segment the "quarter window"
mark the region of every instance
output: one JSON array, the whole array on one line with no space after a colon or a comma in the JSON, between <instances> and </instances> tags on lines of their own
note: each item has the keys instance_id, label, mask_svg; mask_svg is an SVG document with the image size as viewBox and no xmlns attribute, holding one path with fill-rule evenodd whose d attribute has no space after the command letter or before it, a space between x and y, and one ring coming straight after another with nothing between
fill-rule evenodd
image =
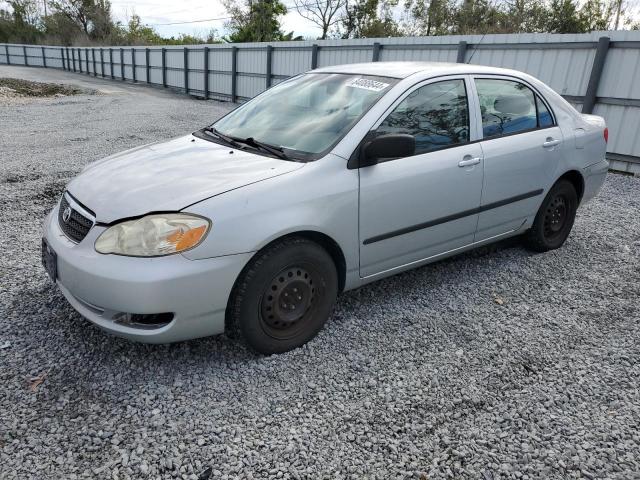
<instances>
[{"instance_id":1,"label":"quarter window","mask_svg":"<svg viewBox=\"0 0 640 480\"><path fill-rule=\"evenodd\" d=\"M484 138L489 138L521 132L538 128L538 122L536 106L536 97L531 89L519 82L495 79L477 79L475 81L480 103ZM551 118L547 109L548 120L544 120L548 122Z\"/></svg>"},{"instance_id":2,"label":"quarter window","mask_svg":"<svg viewBox=\"0 0 640 480\"><path fill-rule=\"evenodd\" d=\"M380 125L375 131L375 135L390 134L409 134L414 136L416 140L416 155L468 142L469 138L469 125L467 97L464 80L449 80L426 85L417 89L408 95Z\"/></svg>"},{"instance_id":3,"label":"quarter window","mask_svg":"<svg viewBox=\"0 0 640 480\"><path fill-rule=\"evenodd\" d=\"M541 97L536 96L537 107L538 117L538 127L543 128L553 126L554 124L553 118L548 109L544 103L540 98Z\"/></svg>"}]
</instances>

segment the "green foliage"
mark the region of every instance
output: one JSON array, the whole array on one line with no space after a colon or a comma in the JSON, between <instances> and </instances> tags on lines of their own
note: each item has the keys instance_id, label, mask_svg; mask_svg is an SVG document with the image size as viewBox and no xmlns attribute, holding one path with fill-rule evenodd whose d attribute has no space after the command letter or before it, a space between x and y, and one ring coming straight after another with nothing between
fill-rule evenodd
<instances>
[{"instance_id":1,"label":"green foliage","mask_svg":"<svg viewBox=\"0 0 640 480\"><path fill-rule=\"evenodd\" d=\"M577 5L575 0L551 0L549 21L547 27L551 33L575 33L583 31L582 23L580 19Z\"/></svg>"},{"instance_id":2,"label":"green foliage","mask_svg":"<svg viewBox=\"0 0 640 480\"><path fill-rule=\"evenodd\" d=\"M285 5L278 0L225 0L224 4L232 19L226 25L230 32L224 40L230 42L261 42L302 39L299 37L294 37L293 32L285 33L281 30L279 18L287 13Z\"/></svg>"},{"instance_id":3,"label":"green foliage","mask_svg":"<svg viewBox=\"0 0 640 480\"><path fill-rule=\"evenodd\" d=\"M41 0L9 0L11 11L0 9L0 42L17 43L77 45L174 45L212 43L221 43L214 29L204 37L183 34L177 37L163 38L150 26L143 24L139 16L134 14L125 26L112 20L110 0L47 0L47 16L39 8Z\"/></svg>"},{"instance_id":4,"label":"green foliage","mask_svg":"<svg viewBox=\"0 0 640 480\"><path fill-rule=\"evenodd\" d=\"M499 2L488 0L406 0L405 9L409 19L405 28L413 34L430 35L457 34L513 33L536 32L563 33L584 33L596 30L605 30L614 26L614 19L617 7L622 8L621 0L587 0L580 6L576 0L503 0Z\"/></svg>"},{"instance_id":5,"label":"green foliage","mask_svg":"<svg viewBox=\"0 0 640 480\"><path fill-rule=\"evenodd\" d=\"M542 32L557 33L580 33L622 27L639 30L640 22L625 13L625 0L296 0L296 10L306 18L313 18L322 29L322 37L337 36L344 38L366 38L414 35L429 35ZM222 0L232 20L226 24L229 34L221 40L214 29L204 36L183 34L176 37L164 38L152 27L143 23L140 17L134 14L124 25L113 21L110 0L5 0L9 7L0 11L0 42L57 44L64 45L178 45L227 42L254 42L300 40L293 32L283 32L280 20L288 11L282 0ZM402 21L398 21L398 5L401 1L404 13Z\"/></svg>"},{"instance_id":6,"label":"green foliage","mask_svg":"<svg viewBox=\"0 0 640 480\"><path fill-rule=\"evenodd\" d=\"M0 41L6 42L13 41L17 43L32 43L37 41L40 37L40 33L38 22L38 12L35 4L30 0L11 0L7 2L10 5L12 12L0 9Z\"/></svg>"},{"instance_id":7,"label":"green foliage","mask_svg":"<svg viewBox=\"0 0 640 480\"><path fill-rule=\"evenodd\" d=\"M343 38L365 38L401 36L403 33L392 15L392 10L398 3L392 0L347 0L345 3L345 14L342 23L344 29Z\"/></svg>"}]
</instances>

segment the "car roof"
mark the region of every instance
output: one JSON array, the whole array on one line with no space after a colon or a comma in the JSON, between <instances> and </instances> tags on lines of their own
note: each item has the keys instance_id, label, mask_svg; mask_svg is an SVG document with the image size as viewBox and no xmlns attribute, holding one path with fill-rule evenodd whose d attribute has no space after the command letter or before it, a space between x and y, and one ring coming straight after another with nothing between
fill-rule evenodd
<instances>
[{"instance_id":1,"label":"car roof","mask_svg":"<svg viewBox=\"0 0 640 480\"><path fill-rule=\"evenodd\" d=\"M314 73L336 73L368 75L389 77L402 79L417 73L424 73L426 77L454 74L477 74L488 73L508 75L521 75L523 73L507 69L460 63L430 62L370 62L368 63L360 63L329 66L313 70Z\"/></svg>"}]
</instances>

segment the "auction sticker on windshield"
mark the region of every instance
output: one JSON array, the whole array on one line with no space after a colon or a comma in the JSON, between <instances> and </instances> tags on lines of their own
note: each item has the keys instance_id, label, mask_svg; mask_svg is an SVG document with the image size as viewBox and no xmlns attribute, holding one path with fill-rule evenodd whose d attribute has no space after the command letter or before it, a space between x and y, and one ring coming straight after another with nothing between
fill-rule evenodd
<instances>
[{"instance_id":1,"label":"auction sticker on windshield","mask_svg":"<svg viewBox=\"0 0 640 480\"><path fill-rule=\"evenodd\" d=\"M378 92L383 90L390 85L389 84L373 80L362 78L356 78L347 83L348 87L358 88Z\"/></svg>"}]
</instances>

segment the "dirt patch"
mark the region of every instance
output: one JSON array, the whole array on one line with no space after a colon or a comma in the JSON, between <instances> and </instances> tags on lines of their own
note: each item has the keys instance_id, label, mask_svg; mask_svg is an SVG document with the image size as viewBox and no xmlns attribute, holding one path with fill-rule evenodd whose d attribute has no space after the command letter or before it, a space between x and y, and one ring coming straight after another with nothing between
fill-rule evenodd
<instances>
[{"instance_id":1,"label":"dirt patch","mask_svg":"<svg viewBox=\"0 0 640 480\"><path fill-rule=\"evenodd\" d=\"M69 85L35 82L20 79L8 78L0 78L0 98L46 97L57 97L84 94L91 94L96 93L93 91Z\"/></svg>"},{"instance_id":2,"label":"dirt patch","mask_svg":"<svg viewBox=\"0 0 640 480\"><path fill-rule=\"evenodd\" d=\"M20 183L28 181L34 181L40 179L41 175L37 173L27 173L23 174L17 173L9 173L2 179L0 179L0 183L4 183L11 184Z\"/></svg>"}]
</instances>

